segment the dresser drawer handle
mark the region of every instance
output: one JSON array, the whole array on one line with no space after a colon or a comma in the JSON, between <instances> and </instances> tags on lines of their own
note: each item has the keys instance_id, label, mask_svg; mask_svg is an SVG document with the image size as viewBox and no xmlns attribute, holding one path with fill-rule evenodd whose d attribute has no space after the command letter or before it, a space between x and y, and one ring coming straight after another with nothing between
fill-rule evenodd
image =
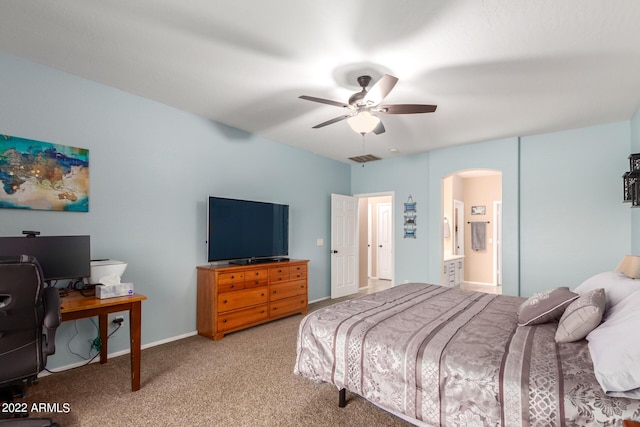
<instances>
[{"instance_id":1,"label":"dresser drawer handle","mask_svg":"<svg viewBox=\"0 0 640 427\"><path fill-rule=\"evenodd\" d=\"M255 272L255 274L257 277L260 273L259 272Z\"/></svg>"},{"instance_id":2,"label":"dresser drawer handle","mask_svg":"<svg viewBox=\"0 0 640 427\"><path fill-rule=\"evenodd\" d=\"M277 307L274 306L273 309L273 311L277 310Z\"/></svg>"},{"instance_id":3,"label":"dresser drawer handle","mask_svg":"<svg viewBox=\"0 0 640 427\"><path fill-rule=\"evenodd\" d=\"M255 284L259 284L260 283L259 280L255 280Z\"/></svg>"},{"instance_id":4,"label":"dresser drawer handle","mask_svg":"<svg viewBox=\"0 0 640 427\"><path fill-rule=\"evenodd\" d=\"M275 290L273 290L273 294L276 294L278 292Z\"/></svg>"},{"instance_id":5,"label":"dresser drawer handle","mask_svg":"<svg viewBox=\"0 0 640 427\"><path fill-rule=\"evenodd\" d=\"M227 302L227 300L223 300L223 304L226 304Z\"/></svg>"},{"instance_id":6,"label":"dresser drawer handle","mask_svg":"<svg viewBox=\"0 0 640 427\"><path fill-rule=\"evenodd\" d=\"M236 286L232 284L230 287L232 289Z\"/></svg>"},{"instance_id":7,"label":"dresser drawer handle","mask_svg":"<svg viewBox=\"0 0 640 427\"><path fill-rule=\"evenodd\" d=\"M260 296L264 297L265 296L264 292L260 294L262 295Z\"/></svg>"},{"instance_id":8,"label":"dresser drawer handle","mask_svg":"<svg viewBox=\"0 0 640 427\"><path fill-rule=\"evenodd\" d=\"M233 275L232 274L231 279L234 279L236 277Z\"/></svg>"},{"instance_id":9,"label":"dresser drawer handle","mask_svg":"<svg viewBox=\"0 0 640 427\"><path fill-rule=\"evenodd\" d=\"M304 289L305 286L303 285L299 286L302 288L300 289Z\"/></svg>"},{"instance_id":10,"label":"dresser drawer handle","mask_svg":"<svg viewBox=\"0 0 640 427\"><path fill-rule=\"evenodd\" d=\"M227 321L227 319L223 319L223 323L226 323Z\"/></svg>"},{"instance_id":11,"label":"dresser drawer handle","mask_svg":"<svg viewBox=\"0 0 640 427\"><path fill-rule=\"evenodd\" d=\"M260 312L261 314L265 312L265 310L261 310Z\"/></svg>"}]
</instances>

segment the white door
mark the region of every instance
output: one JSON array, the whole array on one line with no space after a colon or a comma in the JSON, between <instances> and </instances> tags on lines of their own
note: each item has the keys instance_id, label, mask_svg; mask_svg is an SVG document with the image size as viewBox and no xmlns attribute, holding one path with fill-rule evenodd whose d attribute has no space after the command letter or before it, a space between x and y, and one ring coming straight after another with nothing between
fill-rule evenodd
<instances>
[{"instance_id":1,"label":"white door","mask_svg":"<svg viewBox=\"0 0 640 427\"><path fill-rule=\"evenodd\" d=\"M331 298L337 298L358 292L358 247L357 242L358 198L344 195L332 194L331 199Z\"/></svg>"},{"instance_id":2,"label":"white door","mask_svg":"<svg viewBox=\"0 0 640 427\"><path fill-rule=\"evenodd\" d=\"M377 277L381 279L392 280L392 251L393 247L392 232L392 211L391 204L387 203L381 203L377 205L377 245L378 243L377 252Z\"/></svg>"}]
</instances>

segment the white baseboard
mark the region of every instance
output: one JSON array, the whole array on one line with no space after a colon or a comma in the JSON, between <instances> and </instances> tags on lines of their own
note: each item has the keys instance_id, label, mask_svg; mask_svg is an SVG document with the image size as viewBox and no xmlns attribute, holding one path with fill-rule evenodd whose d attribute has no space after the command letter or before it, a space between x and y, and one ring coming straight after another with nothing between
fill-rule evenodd
<instances>
[{"instance_id":1,"label":"white baseboard","mask_svg":"<svg viewBox=\"0 0 640 427\"><path fill-rule=\"evenodd\" d=\"M311 301L308 302L308 304L310 304L322 301L329 299L330 299L330 296L326 297L325 297Z\"/></svg>"},{"instance_id":2,"label":"white baseboard","mask_svg":"<svg viewBox=\"0 0 640 427\"><path fill-rule=\"evenodd\" d=\"M174 341L197 335L197 331L193 331L191 332L146 344L140 346L142 350ZM42 377L47 376L53 373L59 373L64 371L82 366L87 364L87 360L83 360L78 362L56 368L50 372L45 370L40 373L37 377ZM130 354L130 349L127 349L115 352L108 353L108 359L128 354ZM98 356L89 363L95 363L99 362L100 358Z\"/></svg>"}]
</instances>

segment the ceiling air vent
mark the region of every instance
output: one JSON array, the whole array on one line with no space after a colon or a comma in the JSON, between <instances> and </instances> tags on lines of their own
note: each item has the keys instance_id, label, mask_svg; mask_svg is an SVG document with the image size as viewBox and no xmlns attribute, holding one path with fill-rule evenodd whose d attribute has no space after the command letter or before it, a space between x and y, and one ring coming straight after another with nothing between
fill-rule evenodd
<instances>
[{"instance_id":1,"label":"ceiling air vent","mask_svg":"<svg viewBox=\"0 0 640 427\"><path fill-rule=\"evenodd\" d=\"M348 158L348 159L358 163L364 163L378 160L382 159L372 154L367 154L365 155L352 157Z\"/></svg>"}]
</instances>

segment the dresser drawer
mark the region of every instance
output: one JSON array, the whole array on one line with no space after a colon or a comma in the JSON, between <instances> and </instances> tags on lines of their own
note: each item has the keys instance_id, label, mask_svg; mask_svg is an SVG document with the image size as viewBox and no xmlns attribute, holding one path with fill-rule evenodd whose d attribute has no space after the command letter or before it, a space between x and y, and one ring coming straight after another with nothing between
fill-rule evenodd
<instances>
[{"instance_id":1,"label":"dresser drawer","mask_svg":"<svg viewBox=\"0 0 640 427\"><path fill-rule=\"evenodd\" d=\"M263 286L267 286L268 276L268 269L260 269L262 270L247 271L245 274L245 280L244 284L245 288L249 288Z\"/></svg>"},{"instance_id":2,"label":"dresser drawer","mask_svg":"<svg viewBox=\"0 0 640 427\"><path fill-rule=\"evenodd\" d=\"M218 275L217 279L217 283L220 284L243 282L245 279L245 272L233 272L231 273L222 273Z\"/></svg>"},{"instance_id":3,"label":"dresser drawer","mask_svg":"<svg viewBox=\"0 0 640 427\"><path fill-rule=\"evenodd\" d=\"M307 306L307 298L306 294L304 295L300 295L280 300L270 303L270 307L269 312L270 317L274 317L302 311L306 310Z\"/></svg>"},{"instance_id":4,"label":"dresser drawer","mask_svg":"<svg viewBox=\"0 0 640 427\"><path fill-rule=\"evenodd\" d=\"M271 291L270 296L271 301L287 298L297 295L307 295L307 280L298 280L282 283L272 284L270 288Z\"/></svg>"},{"instance_id":5,"label":"dresser drawer","mask_svg":"<svg viewBox=\"0 0 640 427\"><path fill-rule=\"evenodd\" d=\"M269 268L269 280L271 283L275 283L289 280L290 268L288 267L279 267L275 268Z\"/></svg>"},{"instance_id":6,"label":"dresser drawer","mask_svg":"<svg viewBox=\"0 0 640 427\"><path fill-rule=\"evenodd\" d=\"M305 266L296 266L294 267L290 267L290 278L291 280L302 279L306 279L307 277L307 267Z\"/></svg>"},{"instance_id":7,"label":"dresser drawer","mask_svg":"<svg viewBox=\"0 0 640 427\"><path fill-rule=\"evenodd\" d=\"M218 332L223 332L267 319L268 315L268 308L267 304L263 304L263 305L246 309L231 312L218 315L217 326Z\"/></svg>"},{"instance_id":8,"label":"dresser drawer","mask_svg":"<svg viewBox=\"0 0 640 427\"><path fill-rule=\"evenodd\" d=\"M267 303L268 299L268 294L267 287L262 287L260 288L246 289L233 292L225 292L218 295L218 312L223 312L247 307L260 304Z\"/></svg>"},{"instance_id":9,"label":"dresser drawer","mask_svg":"<svg viewBox=\"0 0 640 427\"><path fill-rule=\"evenodd\" d=\"M245 288L245 286L244 282L228 282L226 283L219 283L218 286L218 292L227 292L240 290Z\"/></svg>"}]
</instances>

